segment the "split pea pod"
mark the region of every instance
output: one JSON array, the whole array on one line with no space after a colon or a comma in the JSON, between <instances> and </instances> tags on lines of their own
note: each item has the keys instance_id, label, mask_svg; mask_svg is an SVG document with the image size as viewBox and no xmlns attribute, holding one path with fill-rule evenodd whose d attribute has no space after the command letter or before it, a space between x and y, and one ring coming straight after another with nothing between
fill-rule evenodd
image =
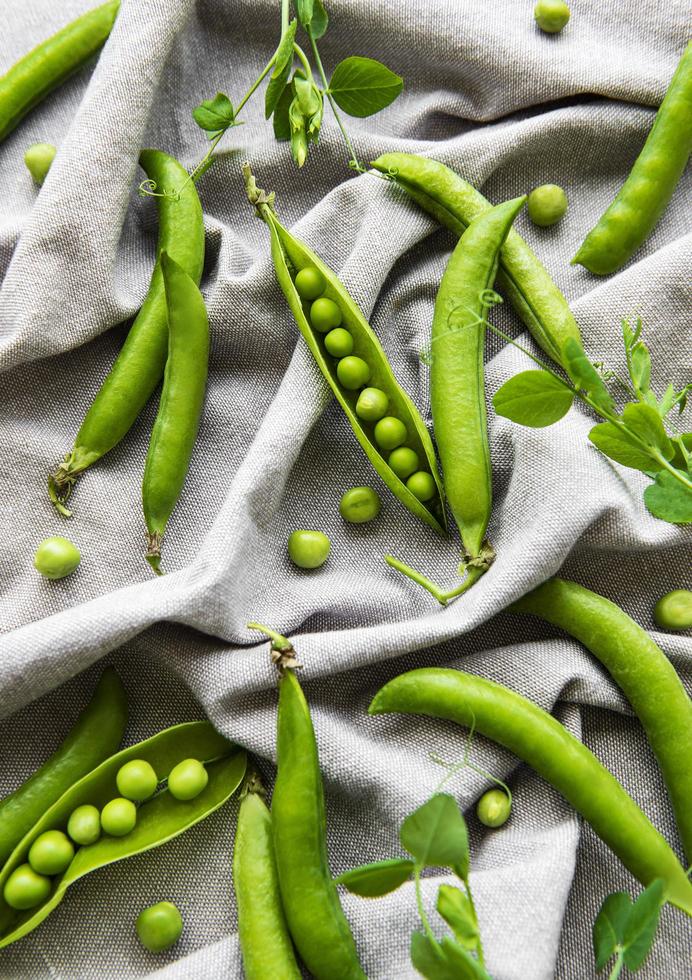
<instances>
[{"instance_id":1,"label":"split pea pod","mask_svg":"<svg viewBox=\"0 0 692 980\"><path fill-rule=\"evenodd\" d=\"M603 665L623 692L641 723L660 766L669 792L687 859L692 863L692 702L673 666L660 648L638 624L616 605L605 598L572 582L556 578L548 581L511 606L514 611L529 613L561 628L581 642Z\"/></svg>"},{"instance_id":2,"label":"split pea pod","mask_svg":"<svg viewBox=\"0 0 692 980\"><path fill-rule=\"evenodd\" d=\"M60 747L24 784L0 802L0 867L14 848L48 807L53 803L73 784L117 750L123 735L127 720L127 705L125 692L120 678L112 668L107 668L101 676L89 703Z\"/></svg>"},{"instance_id":3,"label":"split pea pod","mask_svg":"<svg viewBox=\"0 0 692 980\"><path fill-rule=\"evenodd\" d=\"M508 298L538 345L559 365L566 367L563 351L566 341L571 338L582 344L579 328L565 298L555 284L545 268L519 233L511 229L501 251L498 273L498 285ZM461 235L473 219L492 206L480 192L453 171L439 162L409 154L395 152L382 155L371 164L375 169L389 176L417 203L457 236Z\"/></svg>"},{"instance_id":4,"label":"split pea pod","mask_svg":"<svg viewBox=\"0 0 692 980\"><path fill-rule=\"evenodd\" d=\"M167 522L182 491L200 422L207 380L209 348L209 326L205 304L198 287L190 276L165 252L160 257L168 313L169 335L168 354L159 409L152 433L145 468L142 491L143 507L148 537L147 560L156 573L160 573L161 544Z\"/></svg>"},{"instance_id":5,"label":"split pea pod","mask_svg":"<svg viewBox=\"0 0 692 980\"><path fill-rule=\"evenodd\" d=\"M79 17L25 55L0 78L0 140L4 139L19 123L24 116L56 88L82 67L102 46L108 38L120 6L120 0L111 0Z\"/></svg>"},{"instance_id":6,"label":"split pea pod","mask_svg":"<svg viewBox=\"0 0 692 980\"><path fill-rule=\"evenodd\" d=\"M272 833L272 821L270 813L262 797L262 788L257 777L251 776L240 804L233 855L233 878L238 910L238 925L245 980L265 980L270 977L279 980L300 980L302 975L296 960L281 900Z\"/></svg>"},{"instance_id":7,"label":"split pea pod","mask_svg":"<svg viewBox=\"0 0 692 980\"><path fill-rule=\"evenodd\" d=\"M593 229L589 232L572 261L581 265L597 275L607 275L620 269L644 242L662 215L687 164L692 148L692 42L689 42L670 83L645 143L621 189Z\"/></svg>"},{"instance_id":8,"label":"split pea pod","mask_svg":"<svg viewBox=\"0 0 692 980\"><path fill-rule=\"evenodd\" d=\"M369 461L388 488L414 515L440 532L446 525L442 488L431 439L418 410L396 380L381 344L360 310L336 276L313 251L289 233L280 223L273 208L273 197L257 188L248 166L244 169L249 199L269 228L272 256L277 278L298 326L319 368L336 397ZM400 449L410 450L406 458L413 462L401 469L395 454ZM345 347L331 344L333 339L348 343Z\"/></svg>"},{"instance_id":9,"label":"split pea pod","mask_svg":"<svg viewBox=\"0 0 692 980\"><path fill-rule=\"evenodd\" d=\"M420 714L452 721L473 729L508 749L529 765L550 784L586 819L597 834L641 883L647 885L657 878L664 879L667 900L692 917L692 885L671 848L620 784L589 750L552 716L527 699L497 683L453 669L425 668L408 672L393 679L376 694L369 708L369 714L396 713Z\"/></svg>"},{"instance_id":10,"label":"split pea pod","mask_svg":"<svg viewBox=\"0 0 692 980\"><path fill-rule=\"evenodd\" d=\"M107 865L146 851L166 843L206 817L229 799L242 782L246 766L246 754L221 736L208 721L184 723L165 730L112 756L71 786L57 801L47 808L16 847L0 871L0 948L13 943L35 929L61 901L68 887L87 874ZM202 791L192 800L177 800L165 787L138 807L136 825L126 836L102 836L94 843L79 848L65 871L51 880L50 894L40 904L25 910L16 910L8 905L4 897L5 886L13 871L25 863L34 841L48 830L65 830L71 813L80 806L94 806L100 809L118 797L117 775L122 766L132 760L144 760L153 767L159 782L163 782L179 763L191 757L206 762L208 782Z\"/></svg>"},{"instance_id":11,"label":"split pea pod","mask_svg":"<svg viewBox=\"0 0 692 980\"><path fill-rule=\"evenodd\" d=\"M164 371L168 350L168 329L166 300L159 256L164 250L198 285L202 272L204 257L204 230L202 209L195 186L184 168L172 157L158 150L144 149L140 156L140 162L155 190L159 216L157 259L146 298L131 327L121 350L88 411L77 434L73 449L49 479L49 493L54 504L65 517L70 515L65 503L79 474L97 461L121 441L134 423L160 381Z\"/></svg>"}]
</instances>

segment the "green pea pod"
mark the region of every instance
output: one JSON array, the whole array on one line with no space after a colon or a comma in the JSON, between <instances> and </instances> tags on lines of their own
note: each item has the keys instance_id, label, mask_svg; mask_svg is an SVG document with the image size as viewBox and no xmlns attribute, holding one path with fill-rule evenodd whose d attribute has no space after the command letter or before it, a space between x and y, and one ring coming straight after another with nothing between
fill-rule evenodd
<instances>
[{"instance_id":1,"label":"green pea pod","mask_svg":"<svg viewBox=\"0 0 692 980\"><path fill-rule=\"evenodd\" d=\"M589 750L552 716L527 699L492 681L452 669L426 668L408 672L393 679L376 694L369 708L369 714L396 712L419 714L450 720L473 729L508 749L529 765L550 784L587 820L598 835L642 884L647 885L657 878L664 879L667 900L692 917L692 885L671 848L620 784Z\"/></svg>"},{"instance_id":2,"label":"green pea pod","mask_svg":"<svg viewBox=\"0 0 692 980\"><path fill-rule=\"evenodd\" d=\"M120 6L120 0L110 0L73 21L20 59L0 80L0 142L19 124L24 116L96 54L108 38Z\"/></svg>"},{"instance_id":3,"label":"green pea pod","mask_svg":"<svg viewBox=\"0 0 692 980\"><path fill-rule=\"evenodd\" d=\"M147 560L155 571L160 574L161 543L167 522L182 491L200 422L207 380L209 348L209 323L203 298L194 280L163 251L160 259L165 287L169 329L169 348L159 409L152 433L146 462L142 488L143 506L148 536Z\"/></svg>"},{"instance_id":4,"label":"green pea pod","mask_svg":"<svg viewBox=\"0 0 692 980\"><path fill-rule=\"evenodd\" d=\"M238 909L238 926L245 980L264 980L271 977L280 980L300 980L302 975L296 960L281 901L272 834L272 822L270 813L261 795L261 785L255 776L248 781L246 794L241 801L235 838L233 861L233 877Z\"/></svg>"},{"instance_id":5,"label":"green pea pod","mask_svg":"<svg viewBox=\"0 0 692 980\"><path fill-rule=\"evenodd\" d=\"M430 435L414 404L397 382L379 340L358 307L335 275L312 250L292 236L280 223L271 205L273 198L257 191L252 177L247 169L248 195L270 230L271 252L277 278L298 326L319 368L342 408L360 444L377 473L394 495L417 517L439 532L446 528L442 486ZM312 327L306 315L306 308L295 287L294 276L302 269L311 267L317 269L326 283L324 296L336 303L343 317L343 324L351 333L354 343L354 354L366 361L371 371L369 384L382 390L388 395L391 414L403 421L407 430L406 446L414 450L421 459L425 459L435 482L436 492L434 498L426 503L421 502L392 470L371 436L372 426L367 429L355 411L358 392L346 390L338 380L335 359L330 357L324 346L324 336Z\"/></svg>"},{"instance_id":6,"label":"green pea pod","mask_svg":"<svg viewBox=\"0 0 692 980\"><path fill-rule=\"evenodd\" d=\"M645 241L662 215L687 164L692 148L692 42L689 42L670 83L645 143L626 180L616 197L584 240L572 262L580 264L596 275L607 275L620 269Z\"/></svg>"},{"instance_id":7,"label":"green pea pod","mask_svg":"<svg viewBox=\"0 0 692 980\"><path fill-rule=\"evenodd\" d=\"M43 766L20 787L0 802L0 867L15 847L49 806L57 800L70 786L117 750L123 735L127 720L127 708L126 695L120 678L112 668L107 668L100 677L91 700L62 744Z\"/></svg>"},{"instance_id":8,"label":"green pea pod","mask_svg":"<svg viewBox=\"0 0 692 980\"><path fill-rule=\"evenodd\" d=\"M324 799L316 741L307 703L300 685L292 670L285 670L281 676L277 728L277 776L272 801L272 816L274 844L281 894L290 932L302 959L317 980L364 980L365 976L359 962L354 940L330 873L327 853Z\"/></svg>"},{"instance_id":9,"label":"green pea pod","mask_svg":"<svg viewBox=\"0 0 692 980\"><path fill-rule=\"evenodd\" d=\"M605 598L572 582L555 578L548 581L511 606L514 611L529 613L561 628L584 644L603 665L624 693L642 724L661 768L672 803L687 859L692 863L692 702L674 668L664 653L642 628L616 605Z\"/></svg>"},{"instance_id":10,"label":"green pea pod","mask_svg":"<svg viewBox=\"0 0 692 980\"><path fill-rule=\"evenodd\" d=\"M144 149L139 160L149 178L148 183L157 194L156 198L159 214L159 231L156 262L147 296L129 331L123 347L82 422L72 450L49 479L49 494L56 508L65 516L71 516L65 505L78 475L101 458L124 438L159 383L164 371L168 350L168 329L166 299L159 257L164 250L198 285L204 262L204 230L202 209L196 189L187 172L174 158L158 150Z\"/></svg>"},{"instance_id":11,"label":"green pea pod","mask_svg":"<svg viewBox=\"0 0 692 980\"><path fill-rule=\"evenodd\" d=\"M498 282L527 328L543 351L562 367L566 365L563 352L566 341L571 338L582 346L579 328L565 298L535 254L517 232L511 229L500 253ZM456 235L460 236L473 219L492 206L473 186L439 162L404 153L389 153L381 156L371 164L377 170L390 176L411 198Z\"/></svg>"},{"instance_id":12,"label":"green pea pod","mask_svg":"<svg viewBox=\"0 0 692 980\"><path fill-rule=\"evenodd\" d=\"M61 901L68 887L83 876L104 866L164 844L203 819L227 801L242 782L246 766L246 755L221 736L208 721L199 721L177 725L122 751L108 759L69 788L42 816L17 846L0 872L0 948L18 940L36 928ZM51 829L65 830L69 816L80 805L91 804L101 808L110 800L120 795L117 788L116 775L121 766L133 759L145 760L152 765L160 781L165 780L175 765L187 758L195 758L207 763L209 779L205 789L191 801L175 800L165 788L138 807L136 827L125 837L102 836L96 843L79 848L66 871L54 879L52 892L44 903L26 911L15 911L6 904L2 895L7 878L16 867L25 862L32 843L42 833Z\"/></svg>"}]
</instances>

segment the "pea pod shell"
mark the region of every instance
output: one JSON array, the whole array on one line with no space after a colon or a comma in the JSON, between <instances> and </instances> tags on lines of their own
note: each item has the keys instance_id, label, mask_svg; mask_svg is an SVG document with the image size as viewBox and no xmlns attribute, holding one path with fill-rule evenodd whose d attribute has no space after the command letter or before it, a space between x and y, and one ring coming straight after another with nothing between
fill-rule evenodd
<instances>
[{"instance_id":1,"label":"pea pod shell","mask_svg":"<svg viewBox=\"0 0 692 980\"><path fill-rule=\"evenodd\" d=\"M122 738L127 721L127 706L126 695L120 678L112 668L107 668L101 676L89 703L60 747L24 784L0 802L0 868L19 842L50 805L56 801L69 787L116 751Z\"/></svg>"},{"instance_id":2,"label":"pea pod shell","mask_svg":"<svg viewBox=\"0 0 692 980\"><path fill-rule=\"evenodd\" d=\"M397 498L416 516L440 532L446 527L442 486L430 435L414 404L396 381L379 340L358 307L335 275L312 250L292 236L272 213L267 217L271 238L271 250L278 280L298 326L317 364L342 408L360 444L378 475ZM286 256L297 270L312 265L320 271L327 285L324 295L337 303L343 313L343 324L354 337L354 354L367 362L371 370L370 386L382 388L390 398L391 413L401 419L407 426L408 438L405 444L426 459L437 488L437 509L435 513L418 500L395 474L368 435L355 411L358 392L344 392L336 377L336 368L325 353L305 315L301 299L296 290L286 260Z\"/></svg>"},{"instance_id":3,"label":"pea pod shell","mask_svg":"<svg viewBox=\"0 0 692 980\"><path fill-rule=\"evenodd\" d=\"M687 860L692 863L692 702L674 668L661 649L646 632L615 604L603 597L570 581L552 578L511 606L515 611L529 613L561 628L584 644L605 667L626 696L643 727L661 768L671 799Z\"/></svg>"},{"instance_id":4,"label":"pea pod shell","mask_svg":"<svg viewBox=\"0 0 692 980\"><path fill-rule=\"evenodd\" d=\"M647 885L657 878L663 878L668 901L692 916L692 885L671 848L620 784L584 744L574 737L556 719L532 702L497 683L453 669L425 668L408 672L393 679L376 694L369 708L369 714L396 712L419 714L453 721L468 727L504 746L528 764L560 793L589 822L596 833L641 883Z\"/></svg>"},{"instance_id":5,"label":"pea pod shell","mask_svg":"<svg viewBox=\"0 0 692 980\"><path fill-rule=\"evenodd\" d=\"M566 363L562 353L566 342L570 337L582 346L579 328L565 298L531 248L513 228L509 233L501 251L498 282L527 328L541 348L557 363L564 367ZM492 206L479 191L449 168L439 162L403 153L387 153L371 163L378 171L392 175L396 182L411 198L456 235L460 236L473 219Z\"/></svg>"},{"instance_id":6,"label":"pea pod shell","mask_svg":"<svg viewBox=\"0 0 692 980\"><path fill-rule=\"evenodd\" d=\"M33 930L61 901L69 885L94 870L161 845L200 821L222 805L235 791L242 781L246 766L245 752L237 750L206 721L186 723L172 727L111 757L68 789L42 816L17 846L0 873L0 948L18 940ZM133 831L125 837L102 836L96 843L78 849L73 860L63 875L55 879L52 893L43 905L23 912L16 912L7 905L2 897L5 882L14 868L25 862L32 843L43 832L50 829L65 829L69 816L78 805L91 804L101 808L111 799L119 795L115 778L121 766L132 759L143 759L152 765L161 781L175 765L187 758L197 758L208 763L209 780L204 790L192 801L178 801L164 789L138 808L137 823Z\"/></svg>"}]
</instances>

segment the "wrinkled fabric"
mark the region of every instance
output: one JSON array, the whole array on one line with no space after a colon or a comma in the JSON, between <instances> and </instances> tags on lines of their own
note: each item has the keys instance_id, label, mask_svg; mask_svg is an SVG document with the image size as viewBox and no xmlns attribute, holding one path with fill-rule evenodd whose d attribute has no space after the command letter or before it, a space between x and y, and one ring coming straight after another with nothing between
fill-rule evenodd
<instances>
[{"instance_id":1,"label":"wrinkled fabric","mask_svg":"<svg viewBox=\"0 0 692 980\"><path fill-rule=\"evenodd\" d=\"M389 551L442 583L454 582L460 547L454 530L441 538L409 514L377 480L314 364L285 305L270 263L268 233L246 201L239 167L249 158L260 186L275 190L280 217L337 272L374 327L400 380L431 427L428 370L418 357L428 344L434 297L454 240L388 182L348 171L346 149L328 111L319 143L300 172L264 121L261 92L220 145L218 162L199 182L207 235L203 289L212 328L207 404L185 488L163 545L166 576L156 580L145 563L140 487L156 396L123 442L79 481L71 522L62 522L47 502L46 475L70 448L81 420L107 372L146 293L158 231L155 205L137 195L139 147L160 147L191 168L206 151L190 109L222 89L237 103L271 55L279 30L278 4L262 0L127 0L96 66L86 67L30 114L0 147L0 411L0 691L0 793L15 788L52 752L86 702L104 662L116 664L132 705L128 742L203 714L252 753L268 786L274 776L276 680L266 644L244 624L255 619L293 636L314 720L326 793L332 871L402 853L396 832L403 817L431 795L443 775L430 753L458 762L468 735L454 725L411 716L368 718L366 705L381 685L401 671L426 664L459 667L506 684L553 713L610 768L680 854L680 844L660 774L638 722L602 668L579 644L542 623L504 611L510 602L556 572L612 598L654 635L690 689L692 673L690 636L656 633L651 610L660 594L691 584L689 533L651 518L641 500L646 477L607 461L587 441L592 415L578 406L551 428L528 430L489 414L495 507L489 531L498 559L473 590L445 609L382 562ZM516 224L570 300L590 357L624 373L620 318L642 316L657 390L689 379L690 174L685 176L649 241L620 273L601 281L568 261L616 192L640 149L691 30L686 2L575 0L568 28L554 37L536 30L529 2L332 0L330 30L319 46L328 72L349 53L377 57L405 77L405 91L392 107L371 119L347 121L360 160L398 149L433 156L457 170L497 203L548 181L565 186L571 207L558 226L540 230L522 213ZM0 952L0 977L43 980L105 980L147 976L185 980L241 976L231 860L236 801L163 848L96 872L73 887L59 908L31 936ZM508 782L516 799L511 822L499 832L482 829L472 808L489 781L467 769L448 785L468 813L473 887L489 971L496 980L581 980L595 976L590 932L598 907L609 891L639 889L620 863L556 793L511 755L478 736L471 747L474 763ZM407 951L417 917L412 886L378 901L343 896L366 972L374 980L415 976ZM90 6L83 0L10 0L0 8L0 73L36 43ZM692 944L688 920L666 908L655 948L639 975L645 980L688 977ZM133 928L138 911L161 898L176 902L186 921L182 940L158 958L139 947ZM84 556L77 573L57 583L41 579L31 557L43 536L69 535ZM323 569L304 573L288 564L285 539L295 527L321 528L332 538L332 555ZM372 525L346 526L337 513L342 492L365 483L382 493L382 514ZM530 364L523 352L488 338L487 392ZM22 153L34 141L55 142L60 150L40 193L25 170ZM536 352L511 308L495 309L494 322ZM424 897L432 913L439 875L424 880Z\"/></svg>"}]
</instances>

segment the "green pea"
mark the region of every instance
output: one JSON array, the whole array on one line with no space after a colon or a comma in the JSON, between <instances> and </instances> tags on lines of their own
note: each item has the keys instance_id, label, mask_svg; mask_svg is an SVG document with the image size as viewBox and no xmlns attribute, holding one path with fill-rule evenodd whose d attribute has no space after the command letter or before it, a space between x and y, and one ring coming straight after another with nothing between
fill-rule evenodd
<instances>
[{"instance_id":1,"label":"green pea","mask_svg":"<svg viewBox=\"0 0 692 980\"><path fill-rule=\"evenodd\" d=\"M656 604L654 611L654 619L661 628L669 630L679 630L692 629L692 590L674 590L662 597Z\"/></svg>"},{"instance_id":2,"label":"green pea","mask_svg":"<svg viewBox=\"0 0 692 980\"><path fill-rule=\"evenodd\" d=\"M565 191L556 184L545 184L534 189L528 196L528 211L531 221L538 226L545 227L553 225L561 219L568 209L568 201Z\"/></svg>"},{"instance_id":3,"label":"green pea","mask_svg":"<svg viewBox=\"0 0 692 980\"><path fill-rule=\"evenodd\" d=\"M67 539L60 536L53 536L43 540L36 551L34 558L34 567L45 577L52 580L60 579L68 575L76 569L80 562L81 557L78 548Z\"/></svg>"},{"instance_id":4,"label":"green pea","mask_svg":"<svg viewBox=\"0 0 692 980\"><path fill-rule=\"evenodd\" d=\"M570 18L570 10L567 4L562 0L539 0L534 9L534 18L539 28L543 31L551 34L560 32L566 25Z\"/></svg>"},{"instance_id":5,"label":"green pea","mask_svg":"<svg viewBox=\"0 0 692 980\"><path fill-rule=\"evenodd\" d=\"M121 796L129 800L140 801L147 799L154 793L158 784L158 778L155 771L148 761L133 759L120 768L116 776L116 782L118 790Z\"/></svg>"},{"instance_id":6,"label":"green pea","mask_svg":"<svg viewBox=\"0 0 692 980\"><path fill-rule=\"evenodd\" d=\"M85 804L76 808L69 817L67 828L68 834L74 842L81 846L87 846L94 843L101 837L101 823L99 809L93 805Z\"/></svg>"},{"instance_id":7,"label":"green pea","mask_svg":"<svg viewBox=\"0 0 692 980\"><path fill-rule=\"evenodd\" d=\"M115 837L123 837L130 833L136 825L137 813L135 805L132 801L124 798L114 798L105 805L101 812L101 825L104 832Z\"/></svg>"},{"instance_id":8,"label":"green pea","mask_svg":"<svg viewBox=\"0 0 692 980\"><path fill-rule=\"evenodd\" d=\"M431 474L426 471L418 471L411 475L406 482L406 486L415 497L422 502L432 499L436 492L436 488L434 480Z\"/></svg>"},{"instance_id":9,"label":"green pea","mask_svg":"<svg viewBox=\"0 0 692 980\"><path fill-rule=\"evenodd\" d=\"M350 355L354 348L354 341L352 336L349 331L341 327L337 327L329 332L325 337L324 341L325 347L330 355L341 358Z\"/></svg>"},{"instance_id":10,"label":"green pea","mask_svg":"<svg viewBox=\"0 0 692 980\"><path fill-rule=\"evenodd\" d=\"M323 532L312 530L296 530L291 533L288 540L288 553L294 564L303 569L313 569L321 566L328 558L331 546L329 539Z\"/></svg>"},{"instance_id":11,"label":"green pea","mask_svg":"<svg viewBox=\"0 0 692 980\"><path fill-rule=\"evenodd\" d=\"M320 272L314 267L307 267L300 270L295 277L295 287L298 293L304 300L311 301L315 300L322 295L326 287L325 279Z\"/></svg>"},{"instance_id":12,"label":"green pea","mask_svg":"<svg viewBox=\"0 0 692 980\"><path fill-rule=\"evenodd\" d=\"M24 161L34 181L38 186L42 185L55 157L57 150L54 145L47 143L36 143L28 147L24 156Z\"/></svg>"},{"instance_id":13,"label":"green pea","mask_svg":"<svg viewBox=\"0 0 692 980\"><path fill-rule=\"evenodd\" d=\"M32 908L44 902L49 896L51 889L51 882L49 878L34 871L29 864L21 864L9 876L5 884L3 894L6 904L16 910L24 910Z\"/></svg>"},{"instance_id":14,"label":"green pea","mask_svg":"<svg viewBox=\"0 0 692 980\"><path fill-rule=\"evenodd\" d=\"M482 795L477 804L476 811L479 821L487 827L496 828L502 826L509 818L511 811L511 799L503 789L491 789Z\"/></svg>"},{"instance_id":15,"label":"green pea","mask_svg":"<svg viewBox=\"0 0 692 980\"><path fill-rule=\"evenodd\" d=\"M362 390L359 395L356 406L356 413L358 417L366 421L375 422L385 416L389 405L389 399L385 392L377 388L371 387L367 387Z\"/></svg>"},{"instance_id":16,"label":"green pea","mask_svg":"<svg viewBox=\"0 0 692 980\"><path fill-rule=\"evenodd\" d=\"M196 798L206 787L209 777L205 766L198 759L190 758L180 762L170 772L168 778L168 790L175 799L186 801Z\"/></svg>"},{"instance_id":17,"label":"green pea","mask_svg":"<svg viewBox=\"0 0 692 980\"><path fill-rule=\"evenodd\" d=\"M393 450L388 459L388 464L393 471L400 479L404 480L419 468L419 456L414 450L408 447L402 446Z\"/></svg>"},{"instance_id":18,"label":"green pea","mask_svg":"<svg viewBox=\"0 0 692 980\"><path fill-rule=\"evenodd\" d=\"M310 311L310 319L313 326L316 330L322 333L326 333L339 326L342 321L342 314L340 309L336 303L327 297L320 297L313 302Z\"/></svg>"},{"instance_id":19,"label":"green pea","mask_svg":"<svg viewBox=\"0 0 692 980\"><path fill-rule=\"evenodd\" d=\"M374 430L374 437L377 444L380 448L386 451L395 449L405 442L408 436L406 427L402 421L392 416L386 416L376 423Z\"/></svg>"},{"instance_id":20,"label":"green pea","mask_svg":"<svg viewBox=\"0 0 692 980\"><path fill-rule=\"evenodd\" d=\"M370 369L367 363L359 357L352 355L344 357L340 360L337 366L337 376L343 387L349 390L356 390L366 385L370 377Z\"/></svg>"},{"instance_id":21,"label":"green pea","mask_svg":"<svg viewBox=\"0 0 692 980\"><path fill-rule=\"evenodd\" d=\"M39 835L33 843L28 854L28 861L34 871L43 875L56 875L64 872L73 859L75 851L74 846L66 834L58 830L50 830Z\"/></svg>"},{"instance_id":22,"label":"green pea","mask_svg":"<svg viewBox=\"0 0 692 980\"><path fill-rule=\"evenodd\" d=\"M352 488L344 493L339 504L339 511L342 518L347 521L354 524L365 523L377 517L381 508L381 502L377 493L370 487L361 486Z\"/></svg>"},{"instance_id":23,"label":"green pea","mask_svg":"<svg viewBox=\"0 0 692 980\"><path fill-rule=\"evenodd\" d=\"M169 948L179 939L183 929L183 920L180 912L174 904L166 901L162 901L143 910L136 919L136 929L138 937L143 946L151 952L160 952Z\"/></svg>"}]
</instances>

